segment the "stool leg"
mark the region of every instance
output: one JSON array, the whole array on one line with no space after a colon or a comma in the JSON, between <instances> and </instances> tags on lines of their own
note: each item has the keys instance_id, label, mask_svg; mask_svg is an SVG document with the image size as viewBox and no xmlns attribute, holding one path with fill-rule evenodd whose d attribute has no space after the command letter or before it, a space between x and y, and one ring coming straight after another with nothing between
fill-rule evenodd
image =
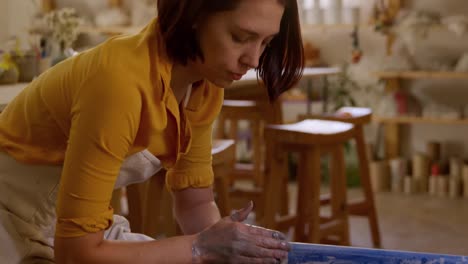
<instances>
[{"instance_id":1,"label":"stool leg","mask_svg":"<svg viewBox=\"0 0 468 264\"><path fill-rule=\"evenodd\" d=\"M306 226L309 220L313 218L312 213L307 207L308 203L313 203L308 194L310 194L313 188L312 184L308 182L309 173L311 174L310 177L314 177L311 171L308 171L307 165L308 159L307 153L305 152L299 154L297 169L297 173L296 177L297 181L297 200L296 219L296 223L294 231L294 241L299 242L307 242L307 233Z\"/></svg>"},{"instance_id":2,"label":"stool leg","mask_svg":"<svg viewBox=\"0 0 468 264\"><path fill-rule=\"evenodd\" d=\"M168 237L177 236L182 234L182 232L174 216L173 207L173 199L172 195L168 190L167 188L163 188L162 198L161 205L161 218L162 222L161 224L165 234L167 238Z\"/></svg>"},{"instance_id":3,"label":"stool leg","mask_svg":"<svg viewBox=\"0 0 468 264\"><path fill-rule=\"evenodd\" d=\"M144 183L138 184L133 184L126 187L126 191L127 195L129 212L127 218L129 221L132 232L141 233L143 232L143 210L144 210L142 193L144 192Z\"/></svg>"},{"instance_id":4,"label":"stool leg","mask_svg":"<svg viewBox=\"0 0 468 264\"><path fill-rule=\"evenodd\" d=\"M238 120L233 118L231 118L229 124L230 122L230 127L228 137L226 138L233 139L235 143L234 146L234 150L236 154L235 161L237 164L237 146L239 142L238 137ZM232 186L234 183L236 179L235 178L235 173L230 173L229 181L229 185Z\"/></svg>"},{"instance_id":5,"label":"stool leg","mask_svg":"<svg viewBox=\"0 0 468 264\"><path fill-rule=\"evenodd\" d=\"M341 145L333 148L331 154L332 156L330 169L331 183L331 199L332 219L336 221L338 228L341 234L341 244L346 246L350 244L349 233L349 225L347 203L347 183L345 167L344 154L343 147Z\"/></svg>"},{"instance_id":6,"label":"stool leg","mask_svg":"<svg viewBox=\"0 0 468 264\"><path fill-rule=\"evenodd\" d=\"M161 225L158 223L161 217L161 202L163 195L163 191L165 184L165 170L161 170L149 179L145 184L145 194L143 206L142 223L142 233L152 237L159 235L165 231L161 229Z\"/></svg>"},{"instance_id":7,"label":"stool leg","mask_svg":"<svg viewBox=\"0 0 468 264\"><path fill-rule=\"evenodd\" d=\"M220 139L224 139L225 137L225 125L226 119L223 113L221 112L219 115L217 123L216 134L216 138Z\"/></svg>"},{"instance_id":8,"label":"stool leg","mask_svg":"<svg viewBox=\"0 0 468 264\"><path fill-rule=\"evenodd\" d=\"M287 161L286 154L279 149L279 144L276 144L272 138L268 135L266 135L266 152L265 173L264 196L263 200L264 208L262 224L265 228L275 229L277 224L276 221L276 215L280 210L280 195L277 195L282 192L281 186L284 175L281 176L282 168L287 167Z\"/></svg>"},{"instance_id":9,"label":"stool leg","mask_svg":"<svg viewBox=\"0 0 468 264\"><path fill-rule=\"evenodd\" d=\"M366 202L368 205L367 212L372 236L372 240L375 247L380 247L381 245L380 235L377 216L374 199L374 195L372 189L369 172L368 156L367 156L363 130L361 126L357 126L355 141L356 139L356 146L358 154L360 175L362 185L365 197Z\"/></svg>"},{"instance_id":10,"label":"stool leg","mask_svg":"<svg viewBox=\"0 0 468 264\"><path fill-rule=\"evenodd\" d=\"M283 176L282 183L282 189L280 193L281 197L281 208L280 212L282 216L288 215L289 213L289 192L288 188L289 180L288 175L289 177L288 166L287 164L283 169L283 171L281 175Z\"/></svg>"},{"instance_id":11,"label":"stool leg","mask_svg":"<svg viewBox=\"0 0 468 264\"><path fill-rule=\"evenodd\" d=\"M320 161L320 152L318 148L313 147L312 149L305 150L300 156L298 167L298 195L297 220L295 230L296 240L303 240L304 242L315 243L320 243L320 186L321 182ZM305 234L306 228L306 224L308 224L308 234Z\"/></svg>"},{"instance_id":12,"label":"stool leg","mask_svg":"<svg viewBox=\"0 0 468 264\"><path fill-rule=\"evenodd\" d=\"M230 171L224 163L219 165L213 166L213 169L215 177L215 190L217 194L217 202L220 212L224 216L229 216L231 211L229 196L229 186L227 177Z\"/></svg>"},{"instance_id":13,"label":"stool leg","mask_svg":"<svg viewBox=\"0 0 468 264\"><path fill-rule=\"evenodd\" d=\"M260 124L260 120L253 120L251 121L252 143L252 153L253 153L252 157L254 180L256 187L262 187L263 185L263 179L261 169L262 158L261 155L261 145Z\"/></svg>"},{"instance_id":14,"label":"stool leg","mask_svg":"<svg viewBox=\"0 0 468 264\"><path fill-rule=\"evenodd\" d=\"M229 134L228 138L233 139L237 144L238 140L238 120L234 119L230 119L230 125Z\"/></svg>"}]
</instances>

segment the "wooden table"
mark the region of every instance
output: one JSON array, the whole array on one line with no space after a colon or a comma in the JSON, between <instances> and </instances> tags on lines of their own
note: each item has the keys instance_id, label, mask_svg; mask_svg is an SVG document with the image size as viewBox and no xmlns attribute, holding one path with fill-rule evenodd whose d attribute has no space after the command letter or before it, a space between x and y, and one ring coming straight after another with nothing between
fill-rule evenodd
<instances>
[{"instance_id":1,"label":"wooden table","mask_svg":"<svg viewBox=\"0 0 468 264\"><path fill-rule=\"evenodd\" d=\"M307 67L305 68L304 69L302 79L312 79L314 78L326 76L333 75L340 73L342 71L338 68L334 67ZM238 88L244 86L252 85L256 85L258 84L257 79L257 72L254 70L250 70L238 81L236 81L229 87L226 89Z\"/></svg>"},{"instance_id":2,"label":"wooden table","mask_svg":"<svg viewBox=\"0 0 468 264\"><path fill-rule=\"evenodd\" d=\"M13 100L13 98L21 92L28 84L29 83L18 83L16 84L4 85L0 85L0 112L4 109L9 102Z\"/></svg>"},{"instance_id":3,"label":"wooden table","mask_svg":"<svg viewBox=\"0 0 468 264\"><path fill-rule=\"evenodd\" d=\"M267 101L268 99L267 90L261 87L262 81L257 79L257 73L255 70L251 70L238 81L236 81L230 86L225 89L225 99L239 99L262 100ZM307 114L311 114L311 96L313 88L312 81L318 78L324 78L324 86L322 87L322 91L324 104L323 111L327 113L327 76L339 74L342 69L335 67L305 67L301 80L307 80ZM273 107L278 108L275 112L281 113L281 103L276 103ZM275 123L281 123L280 121Z\"/></svg>"}]
</instances>

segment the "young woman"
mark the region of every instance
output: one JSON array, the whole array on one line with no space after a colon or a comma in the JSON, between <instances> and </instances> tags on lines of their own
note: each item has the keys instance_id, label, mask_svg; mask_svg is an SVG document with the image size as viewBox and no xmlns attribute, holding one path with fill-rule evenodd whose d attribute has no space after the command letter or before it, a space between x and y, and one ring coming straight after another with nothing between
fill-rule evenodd
<instances>
[{"instance_id":1,"label":"young woman","mask_svg":"<svg viewBox=\"0 0 468 264\"><path fill-rule=\"evenodd\" d=\"M252 204L228 217L221 218L213 198L212 188L213 174L211 166L211 125L220 111L224 89L252 68L257 68L272 101L297 82L302 72L303 56L296 0L158 0L159 16L137 35L116 37L57 65L32 82L0 115L0 241L0 263L178 263L275 263L286 257L289 247L281 233L241 223L252 209ZM142 235L130 233L125 219L114 216L109 204L113 189L147 179L162 167L167 168L167 183L174 197L174 213L185 236L154 240Z\"/></svg>"}]
</instances>

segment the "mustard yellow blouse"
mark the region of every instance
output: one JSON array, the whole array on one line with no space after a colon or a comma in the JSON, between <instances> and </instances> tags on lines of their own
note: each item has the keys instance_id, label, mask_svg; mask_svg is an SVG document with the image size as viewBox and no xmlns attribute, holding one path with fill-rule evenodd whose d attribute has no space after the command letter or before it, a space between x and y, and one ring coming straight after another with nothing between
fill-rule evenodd
<instances>
[{"instance_id":1,"label":"mustard yellow blouse","mask_svg":"<svg viewBox=\"0 0 468 264\"><path fill-rule=\"evenodd\" d=\"M224 91L205 80L194 86L188 104L185 108L179 106L170 86L172 64L166 56L164 44L159 33L157 20L155 20L137 35L115 37L96 47L65 61L50 69L35 80L7 106L0 116L0 148L19 161L30 164L63 164L63 168L57 204L57 222L56 235L60 237L75 237L106 229L112 224L113 211L109 205L115 181L124 158L142 150L147 149L160 160L168 171L167 184L173 191L191 187L206 187L212 184L213 178L211 163L211 136L212 124L221 109Z\"/></svg>"}]
</instances>

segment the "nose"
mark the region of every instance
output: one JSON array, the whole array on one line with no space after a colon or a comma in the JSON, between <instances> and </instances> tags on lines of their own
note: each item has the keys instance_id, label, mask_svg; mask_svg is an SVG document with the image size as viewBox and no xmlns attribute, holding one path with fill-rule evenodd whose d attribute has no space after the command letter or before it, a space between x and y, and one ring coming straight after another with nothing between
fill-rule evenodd
<instances>
[{"instance_id":1,"label":"nose","mask_svg":"<svg viewBox=\"0 0 468 264\"><path fill-rule=\"evenodd\" d=\"M263 48L259 45L252 43L252 44L247 46L240 59L241 64L246 67L251 68L257 68L259 64L259 60L261 55L263 51Z\"/></svg>"}]
</instances>

